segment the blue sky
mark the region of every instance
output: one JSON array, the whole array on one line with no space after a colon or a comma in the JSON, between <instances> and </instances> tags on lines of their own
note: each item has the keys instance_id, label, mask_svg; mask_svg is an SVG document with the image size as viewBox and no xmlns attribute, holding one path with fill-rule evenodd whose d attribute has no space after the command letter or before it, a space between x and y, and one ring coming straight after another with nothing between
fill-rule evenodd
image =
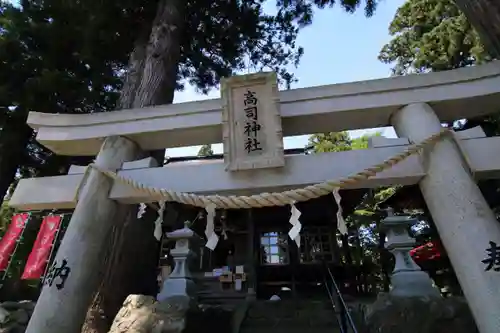
<instances>
[{"instance_id":1,"label":"blue sky","mask_svg":"<svg viewBox=\"0 0 500 333\"><path fill-rule=\"evenodd\" d=\"M406 0L385 0L379 6L373 18L365 18L362 10L355 14L347 14L339 8L327 9L316 12L312 25L301 31L297 43L305 48L305 53L299 66L291 69L299 80L292 88L296 88L373 79L388 77L390 73L390 66L382 63L377 58L380 50L391 38L388 33L388 26L397 10ZM211 98L218 98L220 94L218 90L211 91L208 96L195 93L195 89L189 88L184 91L176 93L174 103ZM166 156L188 156L197 154L199 146L192 147L169 149ZM285 148L305 147L307 141L307 136L285 138ZM392 128L377 129L387 137L396 137ZM375 130L362 130L349 133L353 138ZM215 153L222 153L222 144L217 144L212 146ZM270 6L274 5L274 1L269 1Z\"/></svg>"}]
</instances>

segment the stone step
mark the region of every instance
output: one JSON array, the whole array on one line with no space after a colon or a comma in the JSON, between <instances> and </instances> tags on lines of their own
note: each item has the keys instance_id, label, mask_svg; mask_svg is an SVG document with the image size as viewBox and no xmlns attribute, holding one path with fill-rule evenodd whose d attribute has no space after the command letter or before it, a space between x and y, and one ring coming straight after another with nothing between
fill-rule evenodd
<instances>
[{"instance_id":1,"label":"stone step","mask_svg":"<svg viewBox=\"0 0 500 333\"><path fill-rule=\"evenodd\" d=\"M335 326L333 327L322 328L312 327L306 328L302 327L292 328L286 328L284 329L276 327L259 328L257 329L250 327L242 327L239 331L239 333L340 333L340 330Z\"/></svg>"},{"instance_id":2,"label":"stone step","mask_svg":"<svg viewBox=\"0 0 500 333\"><path fill-rule=\"evenodd\" d=\"M196 281L197 281L198 292L197 293L199 303L209 305L234 305L244 300L246 296L246 292L239 292L232 289L221 289L220 283L218 279L211 277L198 277Z\"/></svg>"},{"instance_id":3,"label":"stone step","mask_svg":"<svg viewBox=\"0 0 500 333\"><path fill-rule=\"evenodd\" d=\"M246 297L246 293L242 293L226 291L219 292L207 291L202 291L197 293L198 299L199 304L212 305L222 305L232 307L244 301Z\"/></svg>"},{"instance_id":4,"label":"stone step","mask_svg":"<svg viewBox=\"0 0 500 333\"><path fill-rule=\"evenodd\" d=\"M204 292L199 292L197 293L198 297L211 298L218 298L216 297L225 298L234 298L243 299L246 297L246 293L230 292L217 292L208 291Z\"/></svg>"},{"instance_id":5,"label":"stone step","mask_svg":"<svg viewBox=\"0 0 500 333\"><path fill-rule=\"evenodd\" d=\"M328 301L286 301L282 300L280 301L259 301L254 303L248 312L250 316L258 316L263 317L268 316L270 312L274 315L282 317L287 317L296 316L296 314L305 313L311 316L322 315L325 313L332 313L333 309L332 304Z\"/></svg>"},{"instance_id":6,"label":"stone step","mask_svg":"<svg viewBox=\"0 0 500 333\"><path fill-rule=\"evenodd\" d=\"M333 327L337 326L337 322L334 315L331 315L331 318L318 318L302 319L300 320L275 318L274 320L267 319L259 320L254 319L252 320L245 320L242 325L243 328L251 328L257 330L265 328L273 327L277 327L281 329L307 329L311 328L320 329Z\"/></svg>"}]
</instances>

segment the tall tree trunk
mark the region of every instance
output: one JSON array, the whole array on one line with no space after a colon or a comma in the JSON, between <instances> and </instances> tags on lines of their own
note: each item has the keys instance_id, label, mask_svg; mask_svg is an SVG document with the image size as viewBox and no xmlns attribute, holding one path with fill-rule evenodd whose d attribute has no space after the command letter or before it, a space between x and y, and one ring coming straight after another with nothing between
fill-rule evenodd
<instances>
[{"instance_id":1,"label":"tall tree trunk","mask_svg":"<svg viewBox=\"0 0 500 333\"><path fill-rule=\"evenodd\" d=\"M0 132L0 205L2 204L5 196L8 192L11 185L14 181L18 168L25 156L23 155L26 150L26 147L33 134L33 130L25 123L26 119L23 115L23 117L8 119L2 130Z\"/></svg>"},{"instance_id":2,"label":"tall tree trunk","mask_svg":"<svg viewBox=\"0 0 500 333\"><path fill-rule=\"evenodd\" d=\"M488 53L495 58L500 58L500 2L496 0L456 0L456 4L465 15L469 21L473 26L480 36L481 40L485 46Z\"/></svg>"},{"instance_id":3,"label":"tall tree trunk","mask_svg":"<svg viewBox=\"0 0 500 333\"><path fill-rule=\"evenodd\" d=\"M113 319L127 296L134 293L155 295L157 291L156 278L159 246L153 235L155 212L139 221L136 217L137 207L131 205L114 221L109 222L115 224L112 236L104 256L102 283L94 298L94 302L89 310L82 332L89 333L104 333L108 331ZM159 0L156 15L150 27L149 38L141 38L137 41L136 46L130 57L129 71L125 80L118 108L136 108L153 105L172 103L177 80L178 64L180 57L180 39L184 25L184 12L186 4L184 0ZM164 150L152 152L159 164L163 164Z\"/></svg>"}]
</instances>

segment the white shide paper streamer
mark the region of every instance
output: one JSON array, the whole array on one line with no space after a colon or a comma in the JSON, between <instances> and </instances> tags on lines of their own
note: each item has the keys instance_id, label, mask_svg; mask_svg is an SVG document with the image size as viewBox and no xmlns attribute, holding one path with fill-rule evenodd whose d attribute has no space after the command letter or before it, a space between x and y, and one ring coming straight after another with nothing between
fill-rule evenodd
<instances>
[{"instance_id":1,"label":"white shide paper streamer","mask_svg":"<svg viewBox=\"0 0 500 333\"><path fill-rule=\"evenodd\" d=\"M228 238L227 234L227 230L228 230L226 222L224 220L220 221L222 222L222 230L221 234L224 238L224 240L227 240Z\"/></svg>"},{"instance_id":2,"label":"white shide paper streamer","mask_svg":"<svg viewBox=\"0 0 500 333\"><path fill-rule=\"evenodd\" d=\"M163 233L162 229L163 217L163 216L166 206L166 202L164 201L160 201L159 203L158 216L154 223L155 225L154 234L154 236L159 242L161 238Z\"/></svg>"},{"instance_id":3,"label":"white shide paper streamer","mask_svg":"<svg viewBox=\"0 0 500 333\"><path fill-rule=\"evenodd\" d=\"M291 239L295 241L298 247L300 247L300 233L302 226L299 220L300 215L301 217L301 212L297 209L294 203L292 203L291 206L291 216L289 221L292 226L292 228L290 229L288 234Z\"/></svg>"},{"instance_id":4,"label":"white shide paper streamer","mask_svg":"<svg viewBox=\"0 0 500 333\"><path fill-rule=\"evenodd\" d=\"M338 207L337 214L337 226L339 231L342 235L346 235L348 232L346 223L343 217L343 211L341 205L341 199L342 199L339 193L339 188L337 188L332 192Z\"/></svg>"},{"instance_id":5,"label":"white shide paper streamer","mask_svg":"<svg viewBox=\"0 0 500 333\"><path fill-rule=\"evenodd\" d=\"M205 208L205 209L207 213L206 220L206 224L205 235L207 239L206 245L205 246L211 250L213 251L216 247L219 240L219 238L215 232L214 227L214 222L215 212L216 206L213 204L208 204Z\"/></svg>"},{"instance_id":6,"label":"white shide paper streamer","mask_svg":"<svg viewBox=\"0 0 500 333\"><path fill-rule=\"evenodd\" d=\"M146 207L147 207L145 203L141 203L140 202L139 207L137 214L137 218L139 219L143 218L142 217L146 211Z\"/></svg>"}]
</instances>

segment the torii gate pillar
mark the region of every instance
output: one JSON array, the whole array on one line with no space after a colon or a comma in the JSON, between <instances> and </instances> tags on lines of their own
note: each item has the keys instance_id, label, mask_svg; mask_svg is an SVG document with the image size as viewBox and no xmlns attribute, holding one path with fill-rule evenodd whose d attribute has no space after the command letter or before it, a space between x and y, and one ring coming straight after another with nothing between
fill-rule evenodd
<instances>
[{"instance_id":1,"label":"torii gate pillar","mask_svg":"<svg viewBox=\"0 0 500 333\"><path fill-rule=\"evenodd\" d=\"M94 292L98 289L101 265L103 260L105 245L109 240L110 232L114 225L113 221L123 215L119 213L120 204L107 198L113 181L95 170L91 170L86 182L83 187L69 225L55 258L54 263L59 267L64 260L67 268L58 272L68 276L63 282L61 278L56 277L52 285L46 284L43 288L25 333L69 333L80 332ZM104 169L115 171L121 167L124 162L135 159L140 152L136 144L123 137L109 137L104 142L94 164Z\"/></svg>"},{"instance_id":2,"label":"torii gate pillar","mask_svg":"<svg viewBox=\"0 0 500 333\"><path fill-rule=\"evenodd\" d=\"M486 249L490 247L490 240L500 245L500 225L479 189L461 155L459 147L449 137L437 143L432 149L423 153L423 161L428 173L418 184L445 247L479 329L483 333L491 333L500 332L500 318L497 313L500 308L500 272L485 271L486 265L481 261L487 257ZM411 104L393 114L391 121L398 135L417 143L442 129L439 119L431 107L426 104Z\"/></svg>"}]
</instances>

